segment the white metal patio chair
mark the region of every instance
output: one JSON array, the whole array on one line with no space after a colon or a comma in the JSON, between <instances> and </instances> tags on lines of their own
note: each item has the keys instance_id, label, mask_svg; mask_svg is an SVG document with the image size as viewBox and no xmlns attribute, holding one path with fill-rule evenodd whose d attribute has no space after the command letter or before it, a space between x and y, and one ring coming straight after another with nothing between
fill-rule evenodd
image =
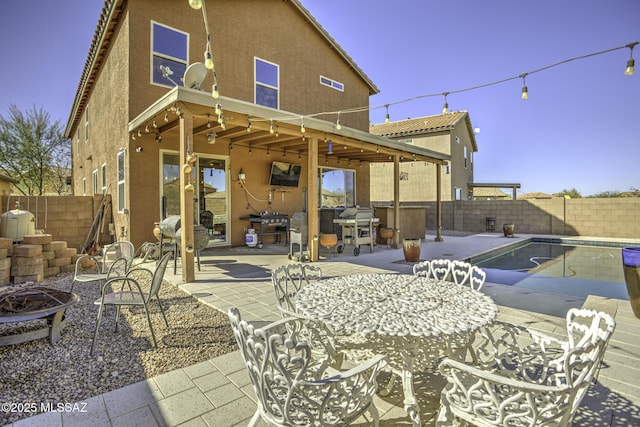
<instances>
[{"instance_id":1,"label":"white metal patio chair","mask_svg":"<svg viewBox=\"0 0 640 427\"><path fill-rule=\"evenodd\" d=\"M135 268L127 271L127 276L114 277L107 280L103 286L100 299L96 300L94 304L99 305L95 331L91 346L90 354L93 354L102 316L104 311L107 306L116 306L115 332L118 332L118 325L121 307L126 306L141 306L145 310L154 345L157 349L157 342L153 328L149 311L149 303L155 297L167 329L169 325L158 294L161 287L168 262L172 256L172 252L167 252L161 259L154 272L144 268ZM143 279L144 274L150 276L145 291L140 283ZM121 285L120 291L109 290L114 288L117 283ZM124 290L126 285L129 290Z\"/></svg>"},{"instance_id":2,"label":"white metal patio chair","mask_svg":"<svg viewBox=\"0 0 640 427\"><path fill-rule=\"evenodd\" d=\"M451 261L448 259L435 259L430 261L431 265L431 277L437 280L448 280L451 272Z\"/></svg>"},{"instance_id":3,"label":"white metal patio chair","mask_svg":"<svg viewBox=\"0 0 640 427\"><path fill-rule=\"evenodd\" d=\"M479 291L481 290L485 282L486 278L486 272L479 267L474 265L471 270L469 278L469 284L472 289Z\"/></svg>"},{"instance_id":4,"label":"white metal patio chair","mask_svg":"<svg viewBox=\"0 0 640 427\"><path fill-rule=\"evenodd\" d=\"M451 263L451 278L453 282L459 285L465 285L469 284L472 267L470 263L464 261L458 260L452 260Z\"/></svg>"},{"instance_id":5,"label":"white metal patio chair","mask_svg":"<svg viewBox=\"0 0 640 427\"><path fill-rule=\"evenodd\" d=\"M432 277L431 276L431 262L428 260L414 264L413 267L413 274L417 276L428 278Z\"/></svg>"},{"instance_id":6,"label":"white metal patio chair","mask_svg":"<svg viewBox=\"0 0 640 427\"><path fill-rule=\"evenodd\" d=\"M127 260L127 269L133 260L135 250L132 242L122 241L108 245L103 248L103 253L101 257L97 257L93 255L83 254L76 261L74 275L70 291L72 293L76 282L87 283L97 281L103 284L107 277L110 267L116 260L123 259Z\"/></svg>"},{"instance_id":7,"label":"white metal patio chair","mask_svg":"<svg viewBox=\"0 0 640 427\"><path fill-rule=\"evenodd\" d=\"M606 313L583 309L570 309L566 316L567 340L558 340L526 329L505 324L493 331L487 329L483 331L481 340L475 350L477 365L468 364L460 360L444 359L438 368L448 382L441 395L441 404L436 426L457 425L460 419L478 426L569 426L601 363L610 337L615 328L615 320Z\"/></svg>"},{"instance_id":8,"label":"white metal patio chair","mask_svg":"<svg viewBox=\"0 0 640 427\"><path fill-rule=\"evenodd\" d=\"M287 264L278 267L272 271L272 282L276 296L276 300L278 307L285 318L285 312L297 312L295 301L296 294L304 286L315 280L320 280L322 276L321 268L306 264Z\"/></svg>"},{"instance_id":9,"label":"white metal patio chair","mask_svg":"<svg viewBox=\"0 0 640 427\"><path fill-rule=\"evenodd\" d=\"M312 357L310 344L298 338L298 331L306 329L299 318L284 319L259 329L241 319L239 310L232 308L227 312L257 399L257 409L248 426L255 426L261 417L270 426L347 426L367 411L370 415L370 421L373 426L378 426L378 413L372 401L377 389L376 378L384 363L384 358L381 354L347 371L337 371Z\"/></svg>"}]
</instances>

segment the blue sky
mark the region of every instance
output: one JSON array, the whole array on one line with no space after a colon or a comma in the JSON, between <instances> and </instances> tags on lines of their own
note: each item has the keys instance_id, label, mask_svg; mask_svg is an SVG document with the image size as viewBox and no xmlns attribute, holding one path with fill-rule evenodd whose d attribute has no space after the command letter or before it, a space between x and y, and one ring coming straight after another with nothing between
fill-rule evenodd
<instances>
[{"instance_id":1,"label":"blue sky","mask_svg":"<svg viewBox=\"0 0 640 427\"><path fill-rule=\"evenodd\" d=\"M460 0L450 1L400 0L393 2L378 0L302 0L303 4L378 86L381 93L370 98L370 107L374 108L422 95L454 91L504 79L568 59L640 41L640 0ZM479 150L475 155L475 182L521 182L521 193L539 191L551 193L574 187L584 195L605 191L622 191L640 187L640 69L631 77L623 75L629 48L561 65L527 77L530 99L521 101L521 79L472 91L448 95L449 110L468 110L474 127L480 129L477 139ZM0 114L6 117L9 104L16 104L21 110L40 106L65 125L103 1L99 0L39 0L27 2L2 0L0 4L0 81L6 82L0 97ZM390 106L389 112L392 120L439 114L444 100L438 95ZM371 110L372 124L384 121L385 108ZM634 57L640 67L640 44L634 50Z\"/></svg>"}]
</instances>

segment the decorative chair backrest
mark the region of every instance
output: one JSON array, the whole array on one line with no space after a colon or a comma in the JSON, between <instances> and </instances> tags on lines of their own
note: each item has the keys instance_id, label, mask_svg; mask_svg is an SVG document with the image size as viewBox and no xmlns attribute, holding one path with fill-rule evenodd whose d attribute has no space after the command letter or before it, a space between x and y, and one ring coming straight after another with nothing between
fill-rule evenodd
<instances>
[{"instance_id":1,"label":"decorative chair backrest","mask_svg":"<svg viewBox=\"0 0 640 427\"><path fill-rule=\"evenodd\" d=\"M288 264L275 268L272 273L272 281L276 295L278 306L290 312L296 312L295 298L299 290L308 284L312 281L322 279L322 270L318 267L306 264Z\"/></svg>"},{"instance_id":2,"label":"decorative chair backrest","mask_svg":"<svg viewBox=\"0 0 640 427\"><path fill-rule=\"evenodd\" d=\"M447 280L451 272L451 261L447 259L435 259L431 261L431 277L437 280Z\"/></svg>"},{"instance_id":3,"label":"decorative chair backrest","mask_svg":"<svg viewBox=\"0 0 640 427\"><path fill-rule=\"evenodd\" d=\"M470 282L470 278L472 267L470 263L463 261L457 260L451 261L451 277L453 282L459 285L468 285Z\"/></svg>"},{"instance_id":4,"label":"decorative chair backrest","mask_svg":"<svg viewBox=\"0 0 640 427\"><path fill-rule=\"evenodd\" d=\"M127 260L128 265L130 265L135 255L135 248L131 242L127 241L119 241L121 242L116 242L109 245L104 248L102 260L102 272L108 272L110 265L116 260L123 258Z\"/></svg>"},{"instance_id":5,"label":"decorative chair backrest","mask_svg":"<svg viewBox=\"0 0 640 427\"><path fill-rule=\"evenodd\" d=\"M153 274L149 292L147 296L147 302L153 297L157 295L161 287L168 262L173 255L173 251L169 251L165 253L158 263L155 270Z\"/></svg>"},{"instance_id":6,"label":"decorative chair backrest","mask_svg":"<svg viewBox=\"0 0 640 427\"><path fill-rule=\"evenodd\" d=\"M295 425L311 424L310 414L296 411L295 399L303 397L294 392L294 385L298 380L306 378L305 372L312 362L310 346L305 342L297 342L278 333L288 321L283 320L270 324L263 328L257 328L241 319L237 308L231 308L228 313L231 325L249 374L260 408L283 425L288 425L289 420L301 417Z\"/></svg>"},{"instance_id":7,"label":"decorative chair backrest","mask_svg":"<svg viewBox=\"0 0 640 427\"><path fill-rule=\"evenodd\" d=\"M417 276L429 278L431 277L431 262L428 260L426 260L413 265L413 274Z\"/></svg>"},{"instance_id":8,"label":"decorative chair backrest","mask_svg":"<svg viewBox=\"0 0 640 427\"><path fill-rule=\"evenodd\" d=\"M483 286L486 279L486 272L479 267L474 265L471 270L469 278L469 282L472 289L480 291Z\"/></svg>"},{"instance_id":9,"label":"decorative chair backrest","mask_svg":"<svg viewBox=\"0 0 640 427\"><path fill-rule=\"evenodd\" d=\"M296 291L290 283L286 268L286 265L282 265L272 271L272 282L276 296L278 307L290 311L295 311L295 297Z\"/></svg>"},{"instance_id":10,"label":"decorative chair backrest","mask_svg":"<svg viewBox=\"0 0 640 427\"><path fill-rule=\"evenodd\" d=\"M108 269L106 281L107 280L117 277L122 277L126 276L128 269L129 265L129 261L125 258L119 258L113 261Z\"/></svg>"}]
</instances>

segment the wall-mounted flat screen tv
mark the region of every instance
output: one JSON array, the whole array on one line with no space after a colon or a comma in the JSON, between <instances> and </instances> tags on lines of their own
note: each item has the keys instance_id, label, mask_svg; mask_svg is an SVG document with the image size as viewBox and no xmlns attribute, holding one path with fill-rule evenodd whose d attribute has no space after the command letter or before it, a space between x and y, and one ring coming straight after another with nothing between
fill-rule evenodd
<instances>
[{"instance_id":1,"label":"wall-mounted flat screen tv","mask_svg":"<svg viewBox=\"0 0 640 427\"><path fill-rule=\"evenodd\" d=\"M282 186L297 187L301 173L301 165L290 164L282 162L274 161L272 164L269 184L272 186Z\"/></svg>"}]
</instances>

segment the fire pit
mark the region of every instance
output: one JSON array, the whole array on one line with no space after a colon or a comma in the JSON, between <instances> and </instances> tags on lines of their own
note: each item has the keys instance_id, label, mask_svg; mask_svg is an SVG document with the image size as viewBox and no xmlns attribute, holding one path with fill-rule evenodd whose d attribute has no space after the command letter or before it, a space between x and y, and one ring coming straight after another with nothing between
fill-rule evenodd
<instances>
[{"instance_id":1,"label":"fire pit","mask_svg":"<svg viewBox=\"0 0 640 427\"><path fill-rule=\"evenodd\" d=\"M41 328L13 334L0 336L0 345L12 345L47 337L52 345L60 339L61 331L66 324L64 313L65 309L78 301L76 294L43 287L33 287L6 291L0 294L0 323L20 323L37 319L46 318L48 324Z\"/></svg>"}]
</instances>

